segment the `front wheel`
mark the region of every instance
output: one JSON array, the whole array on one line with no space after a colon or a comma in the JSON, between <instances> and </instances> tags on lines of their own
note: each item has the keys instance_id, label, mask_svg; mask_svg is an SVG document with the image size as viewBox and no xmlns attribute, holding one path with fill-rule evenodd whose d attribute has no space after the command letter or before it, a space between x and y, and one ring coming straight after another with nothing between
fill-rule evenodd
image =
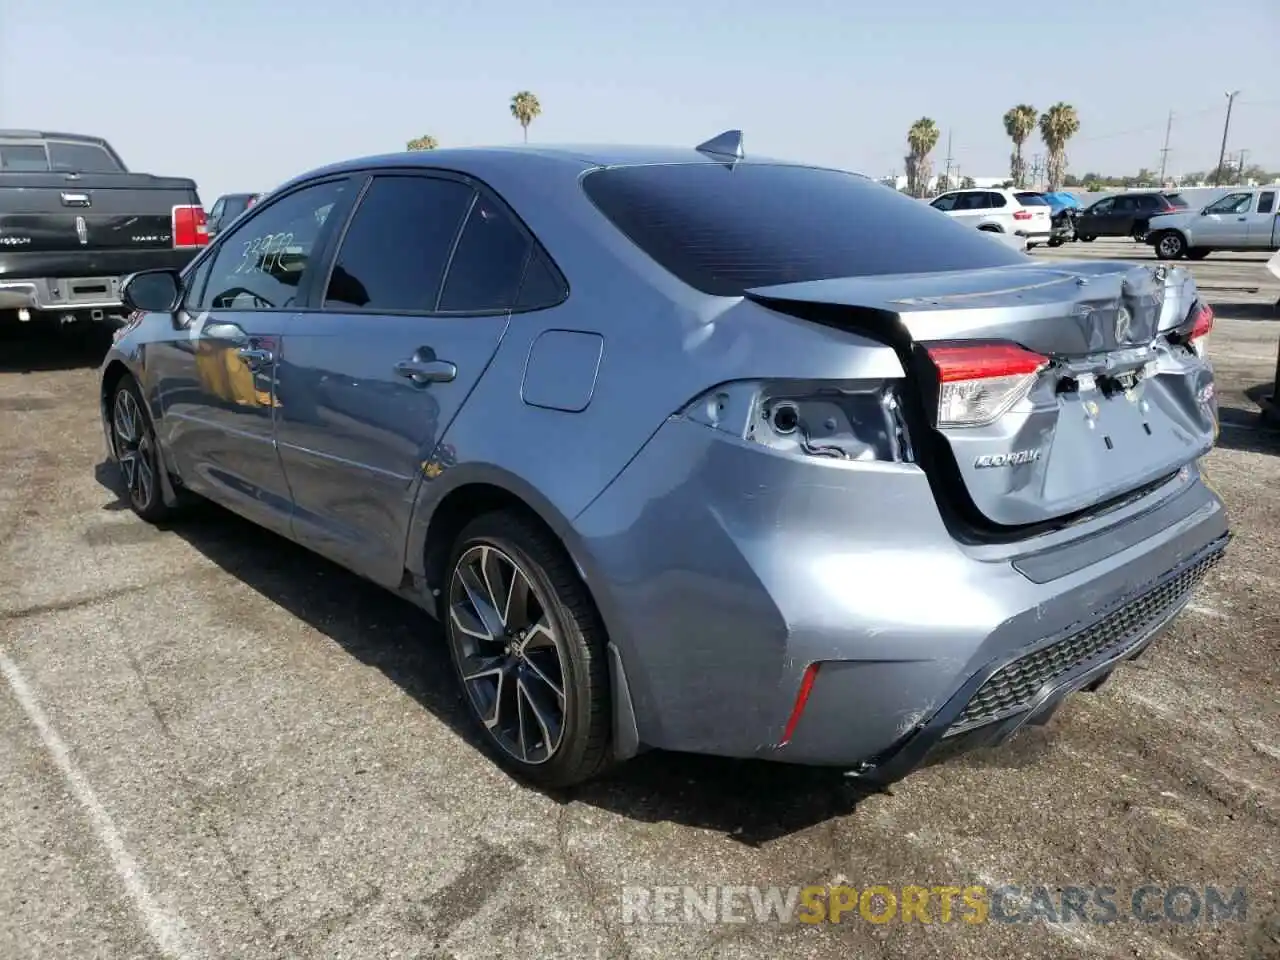
<instances>
[{"instance_id":1,"label":"front wheel","mask_svg":"<svg viewBox=\"0 0 1280 960\"><path fill-rule=\"evenodd\" d=\"M119 383L111 400L111 433L113 449L126 489L131 508L141 518L151 523L158 523L171 517L172 510L163 500L160 483L160 464L154 430L136 381L130 376L124 376Z\"/></svg>"},{"instance_id":2,"label":"front wheel","mask_svg":"<svg viewBox=\"0 0 1280 960\"><path fill-rule=\"evenodd\" d=\"M1162 260L1178 260L1186 254L1186 242L1182 235L1176 231L1167 231L1156 236L1153 243L1157 257Z\"/></svg>"},{"instance_id":3,"label":"front wheel","mask_svg":"<svg viewBox=\"0 0 1280 960\"><path fill-rule=\"evenodd\" d=\"M453 664L467 704L488 749L501 765L520 777L545 787L565 787L585 781L602 771L610 760L611 709L605 633L595 605L562 546L546 531L517 513L503 511L480 516L465 527L454 544L442 611Z\"/></svg>"}]
</instances>

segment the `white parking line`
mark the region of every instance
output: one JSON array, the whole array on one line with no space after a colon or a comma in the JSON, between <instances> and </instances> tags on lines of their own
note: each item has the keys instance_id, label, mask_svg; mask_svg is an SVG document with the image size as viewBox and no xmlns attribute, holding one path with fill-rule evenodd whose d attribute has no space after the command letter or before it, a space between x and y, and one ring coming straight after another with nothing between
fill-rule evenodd
<instances>
[{"instance_id":1,"label":"white parking line","mask_svg":"<svg viewBox=\"0 0 1280 960\"><path fill-rule=\"evenodd\" d=\"M160 907L146 886L137 863L127 849L109 814L73 761L69 749L55 729L17 666L4 651L0 649L0 670L7 680L18 702L36 729L74 796L85 810L93 828L109 855L113 867L125 887L151 938L164 956L173 960L195 960L202 955L185 923L175 914Z\"/></svg>"}]
</instances>

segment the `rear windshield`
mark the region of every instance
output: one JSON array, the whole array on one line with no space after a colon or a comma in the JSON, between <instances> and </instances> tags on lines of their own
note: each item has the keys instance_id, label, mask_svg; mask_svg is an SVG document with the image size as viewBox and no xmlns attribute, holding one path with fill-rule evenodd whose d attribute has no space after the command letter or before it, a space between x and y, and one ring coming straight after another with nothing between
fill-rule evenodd
<instances>
[{"instance_id":1,"label":"rear windshield","mask_svg":"<svg viewBox=\"0 0 1280 960\"><path fill-rule=\"evenodd\" d=\"M1041 195L1034 193L1019 193L1015 195L1021 204L1026 205L1035 205L1050 206L1049 202Z\"/></svg>"},{"instance_id":2,"label":"rear windshield","mask_svg":"<svg viewBox=\"0 0 1280 960\"><path fill-rule=\"evenodd\" d=\"M1167 194L1163 195L1168 202L1174 207L1181 208L1187 208L1188 204L1184 198L1179 194L1173 193L1175 194Z\"/></svg>"},{"instance_id":3,"label":"rear windshield","mask_svg":"<svg viewBox=\"0 0 1280 960\"><path fill-rule=\"evenodd\" d=\"M124 171L113 156L97 144L66 141L49 141L45 143L0 144L0 170L18 172L118 173Z\"/></svg>"},{"instance_id":4,"label":"rear windshield","mask_svg":"<svg viewBox=\"0 0 1280 960\"><path fill-rule=\"evenodd\" d=\"M583 178L584 191L604 215L650 257L685 283L709 295L738 296L751 287L833 278L983 268L1026 262L1024 254L878 182L843 172L787 165L698 163L620 167L595 171Z\"/></svg>"}]
</instances>

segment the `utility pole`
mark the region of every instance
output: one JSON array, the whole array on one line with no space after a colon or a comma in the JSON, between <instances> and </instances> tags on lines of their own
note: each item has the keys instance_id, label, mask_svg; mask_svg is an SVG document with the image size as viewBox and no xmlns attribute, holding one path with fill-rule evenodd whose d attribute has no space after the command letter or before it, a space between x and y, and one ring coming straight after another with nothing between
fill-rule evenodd
<instances>
[{"instance_id":1,"label":"utility pole","mask_svg":"<svg viewBox=\"0 0 1280 960\"><path fill-rule=\"evenodd\" d=\"M948 134L947 153L945 160L945 171L944 175L949 188L951 183L950 178L953 158L952 153L952 132L949 128Z\"/></svg>"},{"instance_id":2,"label":"utility pole","mask_svg":"<svg viewBox=\"0 0 1280 960\"><path fill-rule=\"evenodd\" d=\"M1219 186L1224 162L1232 107L1235 99L1241 91L1237 90L1224 92L1227 99L1227 108L1218 164L1214 176L1214 187Z\"/></svg>"},{"instance_id":3,"label":"utility pole","mask_svg":"<svg viewBox=\"0 0 1280 960\"><path fill-rule=\"evenodd\" d=\"M1170 150L1169 145L1173 115L1173 111L1170 110L1167 123L1164 145L1161 151L1161 163L1159 179L1159 184L1162 189L1165 184L1165 177L1167 165L1167 158Z\"/></svg>"}]
</instances>

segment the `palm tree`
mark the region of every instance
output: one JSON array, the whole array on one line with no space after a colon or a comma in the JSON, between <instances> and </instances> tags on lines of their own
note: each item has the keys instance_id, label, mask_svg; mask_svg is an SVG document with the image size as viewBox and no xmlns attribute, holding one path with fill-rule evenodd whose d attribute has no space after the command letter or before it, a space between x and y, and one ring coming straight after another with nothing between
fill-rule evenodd
<instances>
[{"instance_id":1,"label":"palm tree","mask_svg":"<svg viewBox=\"0 0 1280 960\"><path fill-rule=\"evenodd\" d=\"M1080 122L1075 107L1064 102L1058 102L1038 118L1040 134L1048 150L1046 165L1046 175L1050 191L1061 190L1067 166L1066 146L1068 142L1080 129Z\"/></svg>"},{"instance_id":2,"label":"palm tree","mask_svg":"<svg viewBox=\"0 0 1280 960\"><path fill-rule=\"evenodd\" d=\"M908 181L908 192L911 196L919 198L926 195L931 167L929 154L938 142L940 134L937 124L931 118L922 117L913 124L907 136L910 153L905 158Z\"/></svg>"},{"instance_id":3,"label":"palm tree","mask_svg":"<svg viewBox=\"0 0 1280 960\"><path fill-rule=\"evenodd\" d=\"M1013 142L1015 148L1011 158L1010 172L1015 186L1019 188L1025 187L1026 165L1023 155L1024 143L1035 129L1038 115L1034 107L1027 104L1020 104L1007 111L1003 117L1004 129Z\"/></svg>"},{"instance_id":4,"label":"palm tree","mask_svg":"<svg viewBox=\"0 0 1280 960\"><path fill-rule=\"evenodd\" d=\"M438 142L436 138L428 134L424 134L407 142L406 149L410 151L432 150L438 148Z\"/></svg>"},{"instance_id":5,"label":"palm tree","mask_svg":"<svg viewBox=\"0 0 1280 960\"><path fill-rule=\"evenodd\" d=\"M513 96L510 103L510 111L520 124L523 131L524 140L527 144L528 137L527 133L530 123L541 114L542 108L536 95L528 91L521 91Z\"/></svg>"}]
</instances>

